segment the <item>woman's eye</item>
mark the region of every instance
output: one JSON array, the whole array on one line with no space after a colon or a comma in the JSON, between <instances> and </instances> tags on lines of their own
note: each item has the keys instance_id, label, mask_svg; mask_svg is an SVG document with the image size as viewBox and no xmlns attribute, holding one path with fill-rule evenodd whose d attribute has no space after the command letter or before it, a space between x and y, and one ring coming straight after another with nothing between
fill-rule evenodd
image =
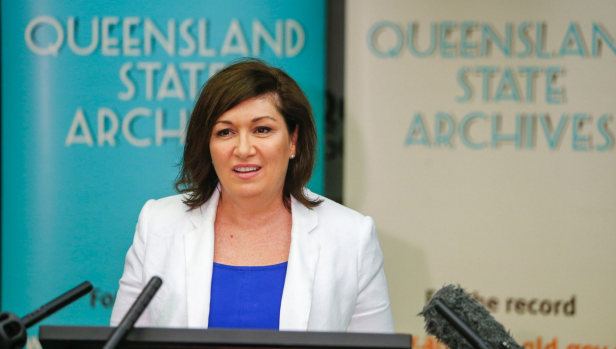
<instances>
[{"instance_id":1,"label":"woman's eye","mask_svg":"<svg viewBox=\"0 0 616 349\"><path fill-rule=\"evenodd\" d=\"M259 134L266 134L270 132L271 130L271 128L269 127L257 127L255 131Z\"/></svg>"},{"instance_id":2,"label":"woman's eye","mask_svg":"<svg viewBox=\"0 0 616 349\"><path fill-rule=\"evenodd\" d=\"M229 135L231 131L228 129L224 129L217 132L218 137L219 136L227 136Z\"/></svg>"}]
</instances>

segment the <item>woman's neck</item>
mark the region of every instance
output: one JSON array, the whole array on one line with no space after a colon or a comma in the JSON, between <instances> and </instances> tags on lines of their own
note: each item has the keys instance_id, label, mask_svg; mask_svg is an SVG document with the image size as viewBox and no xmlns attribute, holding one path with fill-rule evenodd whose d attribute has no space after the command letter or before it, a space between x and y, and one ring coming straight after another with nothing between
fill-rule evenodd
<instances>
[{"instance_id":1,"label":"woman's neck","mask_svg":"<svg viewBox=\"0 0 616 349\"><path fill-rule=\"evenodd\" d=\"M267 198L254 198L236 197L222 190L219 200L214 227L215 231L214 252L214 262L231 265L250 266L269 265L281 263L288 260L291 241L292 219L291 215L284 206L281 191L278 196Z\"/></svg>"},{"instance_id":2,"label":"woman's neck","mask_svg":"<svg viewBox=\"0 0 616 349\"><path fill-rule=\"evenodd\" d=\"M258 196L249 198L239 197L232 195L221 188L221 194L217 210L217 217L223 217L228 222L237 226L254 226L266 222L270 222L278 220L272 218L281 216L289 213L286 209L283 203L282 190L277 194L269 196Z\"/></svg>"}]
</instances>

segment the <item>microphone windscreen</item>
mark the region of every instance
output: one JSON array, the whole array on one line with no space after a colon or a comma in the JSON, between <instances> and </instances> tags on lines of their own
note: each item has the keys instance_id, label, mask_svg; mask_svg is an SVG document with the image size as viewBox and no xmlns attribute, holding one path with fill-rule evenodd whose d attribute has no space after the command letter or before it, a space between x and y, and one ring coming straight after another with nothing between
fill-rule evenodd
<instances>
[{"instance_id":1,"label":"microphone windscreen","mask_svg":"<svg viewBox=\"0 0 616 349\"><path fill-rule=\"evenodd\" d=\"M498 322L494 319L487 309L469 294L464 291L461 287L452 285L447 285L435 293L431 299L418 315L423 315L425 320L425 328L427 333L435 337L451 349L475 349L455 328L450 325L448 321L439 314L435 307L436 300L440 300L448 307L480 337L494 349L510 348L511 349L525 349L516 343L509 332Z\"/></svg>"}]
</instances>

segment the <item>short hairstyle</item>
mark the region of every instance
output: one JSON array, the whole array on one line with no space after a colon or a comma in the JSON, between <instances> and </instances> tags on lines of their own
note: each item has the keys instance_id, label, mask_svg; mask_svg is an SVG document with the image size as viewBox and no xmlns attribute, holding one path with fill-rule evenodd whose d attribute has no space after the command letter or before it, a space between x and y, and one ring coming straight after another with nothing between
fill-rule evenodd
<instances>
[{"instance_id":1,"label":"short hairstyle","mask_svg":"<svg viewBox=\"0 0 616 349\"><path fill-rule=\"evenodd\" d=\"M219 183L219 179L214 169L210 151L210 140L215 123L221 115L244 101L266 95L272 95L277 109L284 118L289 135L298 127L298 136L296 144L296 157L289 162L283 188L283 202L286 209L291 212L291 195L310 210L320 204L322 200L308 198L303 189L311 178L316 158L317 138L315 123L310 103L298 85L290 76L280 69L273 67L258 59L244 59L226 67L211 77L204 86L192 111L186 135L186 139L181 166L175 185L177 191L185 195L184 203L192 210L201 206L210 198Z\"/></svg>"}]
</instances>

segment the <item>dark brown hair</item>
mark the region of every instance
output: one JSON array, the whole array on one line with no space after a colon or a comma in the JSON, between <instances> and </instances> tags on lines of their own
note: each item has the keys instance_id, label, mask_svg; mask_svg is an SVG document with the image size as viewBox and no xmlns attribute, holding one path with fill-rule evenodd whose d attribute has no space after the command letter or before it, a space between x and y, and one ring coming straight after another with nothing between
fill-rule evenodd
<instances>
[{"instance_id":1,"label":"dark brown hair","mask_svg":"<svg viewBox=\"0 0 616 349\"><path fill-rule=\"evenodd\" d=\"M223 69L210 78L203 88L191 114L186 136L186 140L180 172L174 186L178 192L186 194L184 202L191 210L200 207L210 198L219 183L219 179L213 167L209 144L213 128L218 118L224 113L246 100L271 94L278 110L284 118L289 135L298 127L295 158L289 162L283 189L283 203L287 210L291 211L291 195L304 206L312 208L320 204L322 200L308 198L302 190L311 178L316 156L317 138L315 124L310 103L295 81L283 71L257 59L244 59Z\"/></svg>"}]
</instances>

